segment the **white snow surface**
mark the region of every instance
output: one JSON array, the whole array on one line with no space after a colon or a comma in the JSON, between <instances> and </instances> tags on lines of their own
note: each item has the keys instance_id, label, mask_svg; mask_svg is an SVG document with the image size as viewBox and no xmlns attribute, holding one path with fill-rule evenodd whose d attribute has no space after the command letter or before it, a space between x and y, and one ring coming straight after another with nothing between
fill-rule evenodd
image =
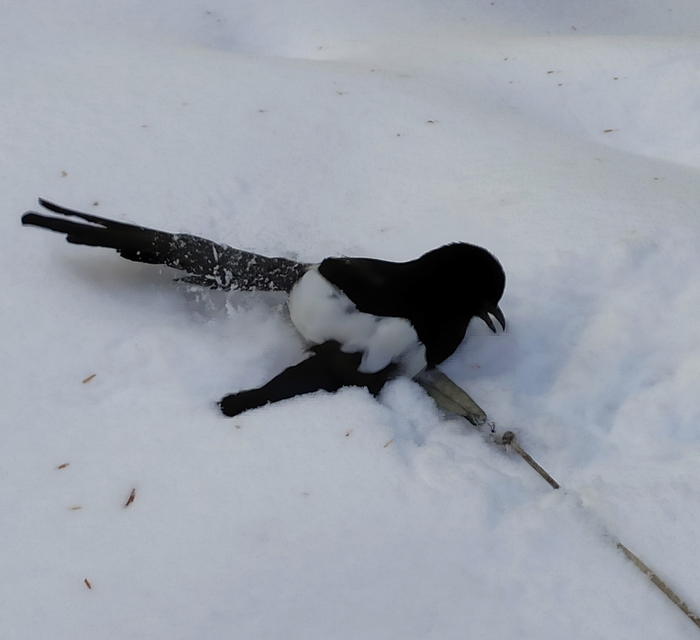
<instances>
[{"instance_id":1,"label":"white snow surface","mask_svg":"<svg viewBox=\"0 0 700 640\"><path fill-rule=\"evenodd\" d=\"M617 537L648 563L696 611L700 611L700 242L700 14L695 0L430 0L273 0L25 1L4 5L0 25L0 138L2 327L0 492L0 637L10 639L162 639L681 639L698 637L698 629L615 549ZM474 321L464 344L442 368L483 406L500 430L515 429L521 443L563 486L555 492L520 459L459 419L443 415L416 384L404 378L388 385L377 400L360 388L300 397L226 420L214 404L223 394L259 385L304 355L280 295L207 292L172 282L175 271L123 261L113 251L68 245L56 234L20 227L19 216L39 195L67 206L158 228L193 233L248 250L315 262L330 254L408 260L449 241L467 241L486 247L503 263L508 279L502 306L510 326L503 336Z\"/></svg>"}]
</instances>

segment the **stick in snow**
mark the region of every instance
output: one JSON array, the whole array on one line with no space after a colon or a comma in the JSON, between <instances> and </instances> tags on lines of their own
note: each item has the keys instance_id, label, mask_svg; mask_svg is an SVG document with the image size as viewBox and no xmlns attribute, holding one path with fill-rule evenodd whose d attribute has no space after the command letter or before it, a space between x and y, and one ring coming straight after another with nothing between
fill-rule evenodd
<instances>
[{"instance_id":1,"label":"stick in snow","mask_svg":"<svg viewBox=\"0 0 700 640\"><path fill-rule=\"evenodd\" d=\"M416 379L443 410L465 417L469 422L478 427L486 421L486 414L467 393L441 372L435 370L427 372L421 372ZM641 572L645 574L656 587L700 629L700 617L644 562L625 545L611 534L607 533L608 537L614 542L616 546ZM516 451L553 489L558 489L562 486L521 447L514 432L508 430L496 441ZM491 423L493 432L496 424Z\"/></svg>"}]
</instances>

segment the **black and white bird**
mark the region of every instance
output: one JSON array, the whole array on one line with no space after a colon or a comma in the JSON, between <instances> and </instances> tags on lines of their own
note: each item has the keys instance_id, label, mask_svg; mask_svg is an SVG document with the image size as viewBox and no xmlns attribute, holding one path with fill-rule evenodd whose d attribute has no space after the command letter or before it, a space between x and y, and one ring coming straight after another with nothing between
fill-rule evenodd
<instances>
[{"instance_id":1,"label":"black and white bird","mask_svg":"<svg viewBox=\"0 0 700 640\"><path fill-rule=\"evenodd\" d=\"M272 258L236 249L194 235L169 233L70 210L42 199L38 203L58 217L30 211L22 216L22 224L41 227L65 234L69 243L111 248L130 261L170 266L188 273L178 280L215 289L287 291L291 321L309 345L309 358L283 371L264 386L227 395L219 403L224 415L233 416L252 408L318 390L336 391L344 386L363 386L376 395L389 379L399 376L411 377L446 360L462 342L471 319L478 316L496 333L492 315L504 330L506 322L499 305L505 286L505 274L498 260L484 248L461 242L442 246L414 260L401 263L365 258L329 257L317 264L303 263L284 258Z\"/></svg>"}]
</instances>

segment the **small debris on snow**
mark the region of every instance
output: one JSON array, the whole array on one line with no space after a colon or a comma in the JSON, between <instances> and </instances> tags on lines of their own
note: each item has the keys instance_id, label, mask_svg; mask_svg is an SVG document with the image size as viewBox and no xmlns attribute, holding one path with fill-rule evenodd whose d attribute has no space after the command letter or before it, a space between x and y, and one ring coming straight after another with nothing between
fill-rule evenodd
<instances>
[{"instance_id":1,"label":"small debris on snow","mask_svg":"<svg viewBox=\"0 0 700 640\"><path fill-rule=\"evenodd\" d=\"M134 488L133 488L129 496L129 497L124 505L124 509L125 508L132 504L132 503L135 499L135 493L136 489Z\"/></svg>"}]
</instances>

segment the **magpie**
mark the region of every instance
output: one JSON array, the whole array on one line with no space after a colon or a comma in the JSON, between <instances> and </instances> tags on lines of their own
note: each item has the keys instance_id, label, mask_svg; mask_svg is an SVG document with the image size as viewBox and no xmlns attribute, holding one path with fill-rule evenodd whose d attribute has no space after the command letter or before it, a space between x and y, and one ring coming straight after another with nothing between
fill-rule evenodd
<instances>
[{"instance_id":1,"label":"magpie","mask_svg":"<svg viewBox=\"0 0 700 640\"><path fill-rule=\"evenodd\" d=\"M263 386L226 395L218 404L227 417L283 399L320 390L333 392L345 386L361 386L376 396L388 380L400 376L414 377L426 368L431 370L453 354L463 340L471 319L478 316L493 332L497 331L491 315L505 331L506 321L499 304L505 288L505 273L499 261L483 247L461 242L444 245L406 263L355 257L329 257L318 263L303 263L286 258L262 256L189 234L171 233L75 211L39 198L39 204L57 216L30 211L22 215L22 224L40 227L64 234L69 243L115 249L123 258L137 262L170 266L187 273L177 280L214 289L252 291L287 291L290 319L309 346L307 359L283 371Z\"/></svg>"}]
</instances>

